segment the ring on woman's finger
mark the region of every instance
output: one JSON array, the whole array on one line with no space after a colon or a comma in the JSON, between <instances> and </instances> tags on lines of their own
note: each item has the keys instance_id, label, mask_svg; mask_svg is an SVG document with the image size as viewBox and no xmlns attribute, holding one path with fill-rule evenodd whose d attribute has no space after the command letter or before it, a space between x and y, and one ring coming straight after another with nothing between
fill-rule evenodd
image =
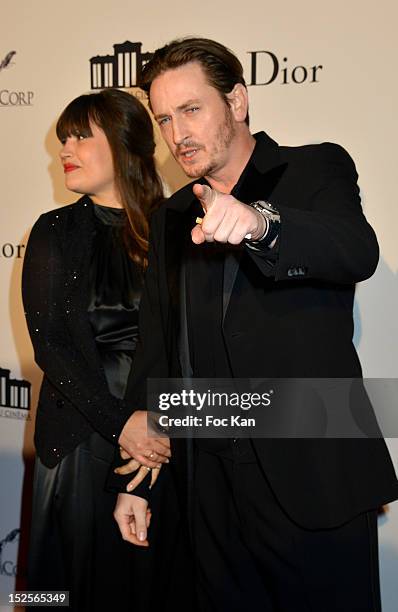
<instances>
[{"instance_id":1,"label":"ring on woman's finger","mask_svg":"<svg viewBox=\"0 0 398 612\"><path fill-rule=\"evenodd\" d=\"M150 454L149 453L149 458L152 459L154 459L152 458L156 455L155 454L152 450Z\"/></svg>"},{"instance_id":2,"label":"ring on woman's finger","mask_svg":"<svg viewBox=\"0 0 398 612\"><path fill-rule=\"evenodd\" d=\"M152 468L145 466L145 467L148 472L152 470Z\"/></svg>"}]
</instances>

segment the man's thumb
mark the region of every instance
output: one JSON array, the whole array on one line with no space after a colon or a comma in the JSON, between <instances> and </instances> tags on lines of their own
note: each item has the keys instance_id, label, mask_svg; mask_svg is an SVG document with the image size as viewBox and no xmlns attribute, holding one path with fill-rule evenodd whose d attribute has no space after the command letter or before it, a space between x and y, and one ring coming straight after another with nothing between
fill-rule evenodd
<instances>
[{"instance_id":1,"label":"man's thumb","mask_svg":"<svg viewBox=\"0 0 398 612\"><path fill-rule=\"evenodd\" d=\"M193 191L194 195L198 198L201 203L202 207L207 211L210 206L212 205L216 197L216 192L207 185L195 184L193 187Z\"/></svg>"}]
</instances>

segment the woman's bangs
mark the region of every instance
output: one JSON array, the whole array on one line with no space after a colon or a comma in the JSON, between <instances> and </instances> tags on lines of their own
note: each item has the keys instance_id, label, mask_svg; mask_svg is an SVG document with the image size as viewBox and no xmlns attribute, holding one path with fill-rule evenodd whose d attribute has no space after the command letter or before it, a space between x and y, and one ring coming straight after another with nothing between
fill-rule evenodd
<instances>
[{"instance_id":1,"label":"woman's bangs","mask_svg":"<svg viewBox=\"0 0 398 612\"><path fill-rule=\"evenodd\" d=\"M87 136L92 136L92 132L90 126L91 115L90 110L90 105L81 96L69 104L63 112L58 121L56 127L56 133L58 138L61 142L65 140L69 137L82 135Z\"/></svg>"}]
</instances>

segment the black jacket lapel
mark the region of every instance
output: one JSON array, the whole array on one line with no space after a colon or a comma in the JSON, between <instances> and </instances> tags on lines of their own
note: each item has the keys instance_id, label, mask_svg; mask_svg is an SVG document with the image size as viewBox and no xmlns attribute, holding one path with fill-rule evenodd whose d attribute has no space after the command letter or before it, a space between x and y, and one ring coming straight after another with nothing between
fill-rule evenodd
<instances>
[{"instance_id":1,"label":"black jacket lapel","mask_svg":"<svg viewBox=\"0 0 398 612\"><path fill-rule=\"evenodd\" d=\"M256 145L253 154L235 187L232 191L232 195L242 202L247 203L253 202L257 200L272 201L272 193L286 170L287 164L281 163L278 145L263 132L255 135L256 141ZM231 250L226 257L224 271L223 304L223 322L228 307L233 287L235 283L241 257L243 252L243 248L236 250Z\"/></svg>"},{"instance_id":2,"label":"black jacket lapel","mask_svg":"<svg viewBox=\"0 0 398 612\"><path fill-rule=\"evenodd\" d=\"M170 302L170 307L168 323L168 337L169 357L173 362L172 370L175 371L176 365L172 356L178 354L179 358L179 368L184 376L190 375L188 334L187 330L186 309L185 267L187 259L188 244L191 239L191 231L195 224L195 218L201 212L201 208L196 198L192 196L192 191L187 190L183 209L170 208L166 210L165 231L165 259L167 280Z\"/></svg>"}]
</instances>

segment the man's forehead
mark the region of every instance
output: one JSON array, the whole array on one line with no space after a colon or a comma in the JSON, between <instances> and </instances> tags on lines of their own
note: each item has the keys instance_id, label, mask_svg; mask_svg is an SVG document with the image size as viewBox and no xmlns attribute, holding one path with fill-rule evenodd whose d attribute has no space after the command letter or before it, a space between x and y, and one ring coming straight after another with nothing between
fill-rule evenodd
<instances>
[{"instance_id":1,"label":"man's forehead","mask_svg":"<svg viewBox=\"0 0 398 612\"><path fill-rule=\"evenodd\" d=\"M168 69L164 71L158 76L154 80L151 86L150 95L154 92L165 89L168 91L172 92L183 88L185 83L189 84L190 87L198 87L208 84L205 73L201 65L197 62L189 62L189 63L173 68ZM187 93L189 97L189 90Z\"/></svg>"},{"instance_id":2,"label":"man's forehead","mask_svg":"<svg viewBox=\"0 0 398 612\"><path fill-rule=\"evenodd\" d=\"M209 93L213 89L218 94L217 90L209 83L205 73L200 63L195 61L183 65L175 68L168 69L155 78L151 86L149 94L150 102L151 106L155 113L162 110L153 108L154 104L156 106L165 102L170 102L176 107L183 106L193 100L198 100L205 92Z\"/></svg>"}]
</instances>

